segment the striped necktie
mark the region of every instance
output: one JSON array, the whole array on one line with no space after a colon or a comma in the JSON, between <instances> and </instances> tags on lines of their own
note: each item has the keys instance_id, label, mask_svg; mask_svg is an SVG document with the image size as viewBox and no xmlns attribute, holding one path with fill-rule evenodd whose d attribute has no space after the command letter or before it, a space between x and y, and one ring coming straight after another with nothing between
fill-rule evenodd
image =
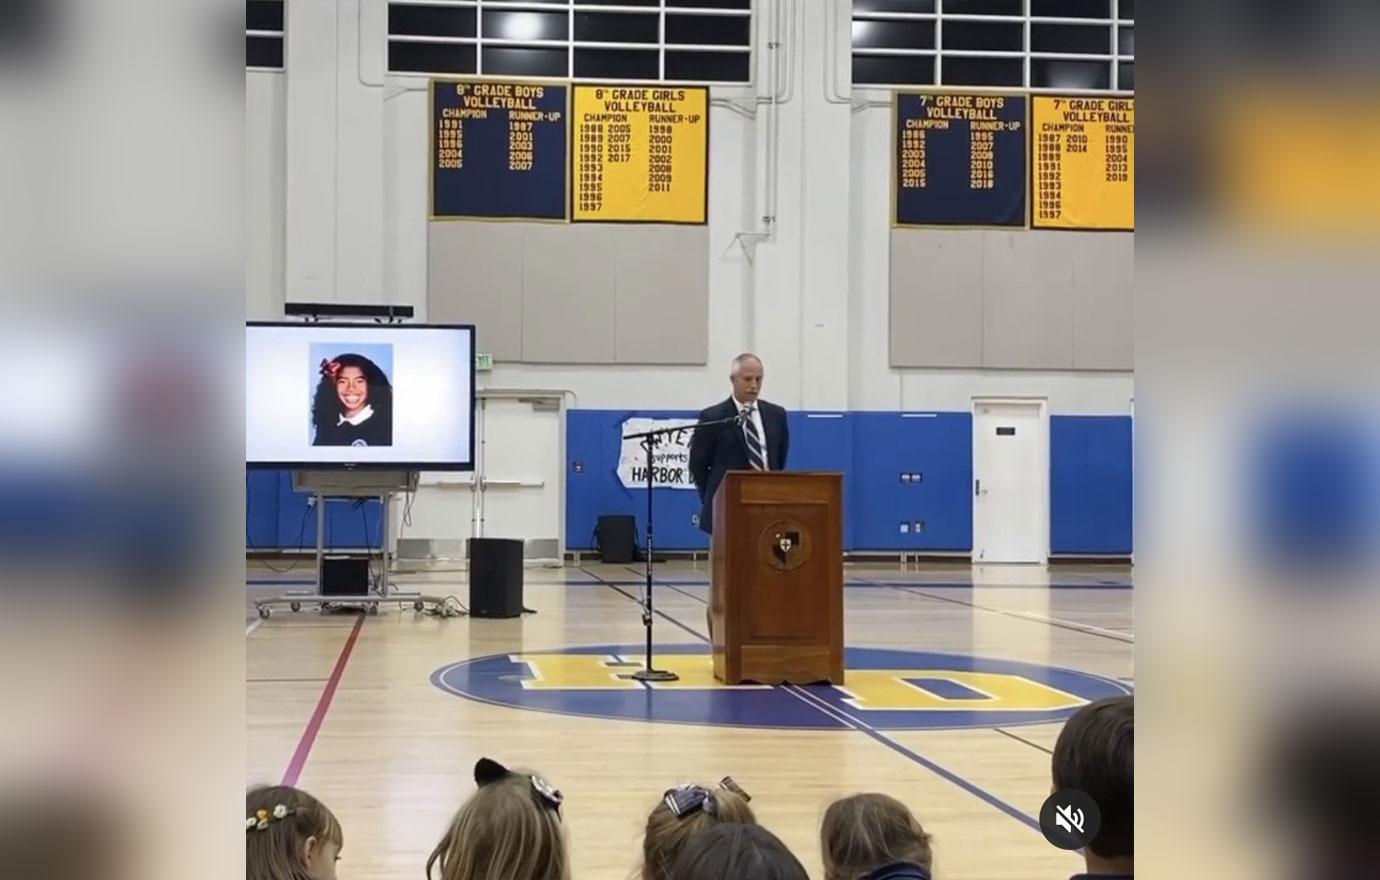
<instances>
[{"instance_id":1,"label":"striped necktie","mask_svg":"<svg viewBox=\"0 0 1380 880\"><path fill-rule=\"evenodd\" d=\"M766 457L761 438L759 435L753 415L754 410L751 406L742 408L744 434L749 454L750 463L754 469L762 471L768 470Z\"/></svg>"}]
</instances>

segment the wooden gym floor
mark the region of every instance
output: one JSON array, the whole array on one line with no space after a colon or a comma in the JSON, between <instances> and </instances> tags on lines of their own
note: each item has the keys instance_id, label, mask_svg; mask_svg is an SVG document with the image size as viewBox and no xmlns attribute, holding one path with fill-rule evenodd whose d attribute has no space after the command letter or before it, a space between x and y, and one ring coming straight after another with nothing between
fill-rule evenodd
<instances>
[{"instance_id":1,"label":"wooden gym floor","mask_svg":"<svg viewBox=\"0 0 1380 880\"><path fill-rule=\"evenodd\" d=\"M882 790L907 802L933 837L939 880L1063 878L1080 868L1080 858L1047 845L1034 821L1049 790L1050 750L1072 705L1132 687L1132 593L1129 568L935 565L902 571L897 564L848 565L845 598L849 673L846 688L716 688L706 678L703 565L657 565L655 637L665 666L683 675L677 687L650 690L625 678L640 665L643 634L638 606L641 568L598 564L526 571L525 604L538 613L513 620L441 619L391 605L372 615L278 611L262 622L247 606L247 783L293 781L322 798L340 816L347 837L339 869L342 880L416 880L454 810L472 792L471 767L481 755L541 771L563 791L576 880L628 880L637 866L642 821L665 789L681 781L713 782L730 774L750 793L760 822L779 834L816 878L821 876L817 821L830 798L857 791ZM251 563L248 600L309 587L310 570L277 573ZM468 600L462 572L399 576L401 587Z\"/></svg>"}]
</instances>

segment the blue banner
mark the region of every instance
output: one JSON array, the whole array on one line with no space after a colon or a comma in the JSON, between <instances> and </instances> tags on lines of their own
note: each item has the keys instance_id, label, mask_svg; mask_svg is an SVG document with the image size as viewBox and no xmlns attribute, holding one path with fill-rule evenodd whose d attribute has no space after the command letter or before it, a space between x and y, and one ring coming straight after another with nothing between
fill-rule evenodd
<instances>
[{"instance_id":1,"label":"blue banner","mask_svg":"<svg viewBox=\"0 0 1380 880\"><path fill-rule=\"evenodd\" d=\"M567 194L568 86L494 81L473 82L433 81L432 86L432 217L507 218L562 220L567 219Z\"/></svg>"},{"instance_id":2,"label":"blue banner","mask_svg":"<svg viewBox=\"0 0 1380 880\"><path fill-rule=\"evenodd\" d=\"M896 225L1022 226L1026 225L1027 126L1027 102L1024 97L987 94L897 94L895 101L895 152L894 185Z\"/></svg>"}]
</instances>

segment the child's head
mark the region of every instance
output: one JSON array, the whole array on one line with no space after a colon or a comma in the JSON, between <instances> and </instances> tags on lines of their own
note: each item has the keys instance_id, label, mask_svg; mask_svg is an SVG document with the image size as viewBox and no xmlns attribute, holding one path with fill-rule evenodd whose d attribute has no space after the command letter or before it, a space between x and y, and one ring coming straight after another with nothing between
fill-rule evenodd
<instances>
[{"instance_id":1,"label":"child's head","mask_svg":"<svg viewBox=\"0 0 1380 880\"><path fill-rule=\"evenodd\" d=\"M510 770L490 759L480 758L474 770L478 790L462 806L427 861L427 877L431 879L433 866L439 866L440 880L569 880L569 864L560 816L561 794L542 777L525 770Z\"/></svg>"},{"instance_id":2,"label":"child's head","mask_svg":"<svg viewBox=\"0 0 1380 880\"><path fill-rule=\"evenodd\" d=\"M738 880L808 880L808 876L800 862L776 836L761 826L732 823L722 823L710 827L689 840L671 872L670 880L721 880L726 877Z\"/></svg>"},{"instance_id":3,"label":"child's head","mask_svg":"<svg viewBox=\"0 0 1380 880\"><path fill-rule=\"evenodd\" d=\"M1100 829L1087 848L1091 854L1106 860L1127 860L1133 856L1133 780L1134 776L1133 743L1133 697L1128 695L1096 701L1078 710L1066 723L1057 740L1052 760L1053 790L1075 789L1091 797L1098 806L1101 817Z\"/></svg>"},{"instance_id":4,"label":"child's head","mask_svg":"<svg viewBox=\"0 0 1380 880\"><path fill-rule=\"evenodd\" d=\"M289 786L261 786L247 792L246 849L246 880L336 880L335 862L343 845L343 830L330 810L306 792Z\"/></svg>"},{"instance_id":5,"label":"child's head","mask_svg":"<svg viewBox=\"0 0 1380 880\"><path fill-rule=\"evenodd\" d=\"M643 845L642 880L666 880L686 843L694 835L718 823L756 824L755 816L747 803L751 797L726 776L715 789L694 785L683 785L667 791L648 816Z\"/></svg>"},{"instance_id":6,"label":"child's head","mask_svg":"<svg viewBox=\"0 0 1380 880\"><path fill-rule=\"evenodd\" d=\"M906 806L888 795L877 793L862 793L836 800L826 809L821 828L821 844L826 880L860 880L882 865L895 862L917 864L928 872L931 868L932 858L929 835Z\"/></svg>"}]
</instances>

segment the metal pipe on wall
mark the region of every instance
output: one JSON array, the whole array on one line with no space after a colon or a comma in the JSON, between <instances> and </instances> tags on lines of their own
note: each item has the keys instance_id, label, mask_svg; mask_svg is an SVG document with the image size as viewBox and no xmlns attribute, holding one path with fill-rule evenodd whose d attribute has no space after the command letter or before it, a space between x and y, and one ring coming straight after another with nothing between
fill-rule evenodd
<instances>
[{"instance_id":1,"label":"metal pipe on wall","mask_svg":"<svg viewBox=\"0 0 1380 880\"><path fill-rule=\"evenodd\" d=\"M767 145L766 202L761 222L769 234L773 231L776 214L776 202L779 137L779 121L780 107L777 93L780 63L781 27L781 0L772 0L772 42L768 45L772 53L769 74L770 105L767 128Z\"/></svg>"},{"instance_id":2,"label":"metal pipe on wall","mask_svg":"<svg viewBox=\"0 0 1380 880\"><path fill-rule=\"evenodd\" d=\"M850 75L850 94L844 94L838 91L839 69L839 59L838 54L840 22L836 0L825 0L820 4L822 10L826 44L823 91L826 102L839 105L850 104L854 113L871 108L891 107L890 97L884 100L870 99L854 101L851 95L852 88Z\"/></svg>"},{"instance_id":3,"label":"metal pipe on wall","mask_svg":"<svg viewBox=\"0 0 1380 880\"><path fill-rule=\"evenodd\" d=\"M771 75L775 73L777 85L770 88L769 94L765 96L755 93L750 108L731 98L711 98L710 105L722 107L748 119L755 119L758 106L790 103L795 97L795 82L793 74L799 41L796 25L799 20L796 3L787 2L785 8L789 25L783 29L779 24L780 6L775 7L775 14L779 18L769 34L768 47L773 53ZM786 74L785 90L781 92L779 69L783 67L781 48L788 50L783 64ZM782 36L787 33L790 38L783 40ZM770 0L775 4L779 4L780 0Z\"/></svg>"},{"instance_id":4,"label":"metal pipe on wall","mask_svg":"<svg viewBox=\"0 0 1380 880\"><path fill-rule=\"evenodd\" d=\"M825 58L822 67L824 80L823 89L824 100L831 104L852 104L851 95L843 94L837 91L838 73L838 40L839 8L836 0L825 0L820 4L823 26L823 36L825 43Z\"/></svg>"},{"instance_id":5,"label":"metal pipe on wall","mask_svg":"<svg viewBox=\"0 0 1380 880\"><path fill-rule=\"evenodd\" d=\"M779 82L781 73L782 21L781 13L783 0L771 0L770 31L767 47L773 53L768 68L768 97L758 100L768 105L768 113L763 123L764 137L762 204L757 228L737 231L731 243L739 245L751 264L754 245L774 237L777 206L780 130L780 109ZM747 340L751 348L754 343L755 324L752 305L749 301L745 306L747 313ZM793 70L787 69L786 74L788 81L793 81ZM752 297L752 286L748 286L748 296Z\"/></svg>"}]
</instances>

